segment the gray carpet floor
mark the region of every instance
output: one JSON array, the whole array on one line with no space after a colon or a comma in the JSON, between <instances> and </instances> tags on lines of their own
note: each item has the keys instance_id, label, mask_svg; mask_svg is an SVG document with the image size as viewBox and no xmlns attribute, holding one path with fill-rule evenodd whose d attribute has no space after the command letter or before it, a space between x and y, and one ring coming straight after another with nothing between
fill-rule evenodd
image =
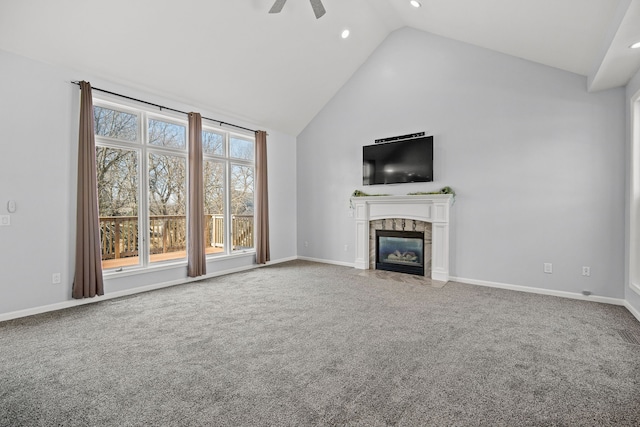
<instances>
[{"instance_id":1,"label":"gray carpet floor","mask_svg":"<svg viewBox=\"0 0 640 427\"><path fill-rule=\"evenodd\" d=\"M251 426L255 425L550 426L640 425L640 324L623 307L448 282L443 288L359 275L357 269L300 261L295 261L47 314L0 323L0 426L125 426L154 425Z\"/></svg>"}]
</instances>

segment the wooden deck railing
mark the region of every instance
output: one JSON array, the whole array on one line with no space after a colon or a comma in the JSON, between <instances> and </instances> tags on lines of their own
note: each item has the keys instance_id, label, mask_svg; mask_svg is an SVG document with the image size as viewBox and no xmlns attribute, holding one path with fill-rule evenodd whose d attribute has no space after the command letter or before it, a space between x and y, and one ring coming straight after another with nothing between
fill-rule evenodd
<instances>
[{"instance_id":1,"label":"wooden deck railing","mask_svg":"<svg viewBox=\"0 0 640 427\"><path fill-rule=\"evenodd\" d=\"M233 247L234 250L246 248L252 248L254 240L253 229L254 224L253 219L253 215L232 215L232 225ZM224 243L224 219L223 215L208 215L205 219L205 241L208 246L223 247Z\"/></svg>"},{"instance_id":2,"label":"wooden deck railing","mask_svg":"<svg viewBox=\"0 0 640 427\"><path fill-rule=\"evenodd\" d=\"M100 217L99 220L101 243L102 260L124 258L138 255L138 219L134 216L124 216L122 217Z\"/></svg>"},{"instance_id":3,"label":"wooden deck railing","mask_svg":"<svg viewBox=\"0 0 640 427\"><path fill-rule=\"evenodd\" d=\"M110 260L138 256L138 217L132 216L124 216L122 217L100 217L100 228L102 252L102 260ZM150 216L149 233L150 254L158 254L182 251L186 251L186 217L182 215L165 215L163 216ZM232 236L233 250L254 247L253 215L248 215L232 215ZM205 247L224 248L224 215L205 215Z\"/></svg>"}]
</instances>

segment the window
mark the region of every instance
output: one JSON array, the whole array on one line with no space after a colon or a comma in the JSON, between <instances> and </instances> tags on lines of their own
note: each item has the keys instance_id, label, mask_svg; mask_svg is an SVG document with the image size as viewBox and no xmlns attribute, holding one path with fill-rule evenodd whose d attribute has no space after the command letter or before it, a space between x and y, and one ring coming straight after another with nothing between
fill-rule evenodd
<instances>
[{"instance_id":1,"label":"window","mask_svg":"<svg viewBox=\"0 0 640 427\"><path fill-rule=\"evenodd\" d=\"M202 140L203 144L205 219L205 241L207 254L213 256L232 252L252 250L254 246L254 173L255 165L254 161L255 143L254 139L229 133L224 133L208 128L203 128ZM231 245L226 245L227 239ZM230 236L229 240L224 237Z\"/></svg>"},{"instance_id":2,"label":"window","mask_svg":"<svg viewBox=\"0 0 640 427\"><path fill-rule=\"evenodd\" d=\"M188 167L187 138L188 124L184 118L114 103L105 99L94 99L94 111L101 242L103 269L119 271L131 267L142 268L168 262L185 262L187 254L187 175ZM252 251L254 247L254 137L208 127L203 129L202 137L204 158L203 167L206 252L208 256L222 256L241 251Z\"/></svg>"},{"instance_id":3,"label":"window","mask_svg":"<svg viewBox=\"0 0 640 427\"><path fill-rule=\"evenodd\" d=\"M187 238L187 186L186 182L187 164L186 152L187 142L187 127L185 123L171 122L168 118L148 117L147 122L147 136L146 141L148 145L146 158L147 164L148 196L144 199L148 200L149 230L149 263L186 258Z\"/></svg>"},{"instance_id":4,"label":"window","mask_svg":"<svg viewBox=\"0 0 640 427\"><path fill-rule=\"evenodd\" d=\"M96 136L96 170L97 178L100 233L103 268L108 268L139 265L139 241L140 181L140 150L134 144L138 144L140 118L137 114L100 106L94 106L94 120Z\"/></svg>"}]
</instances>

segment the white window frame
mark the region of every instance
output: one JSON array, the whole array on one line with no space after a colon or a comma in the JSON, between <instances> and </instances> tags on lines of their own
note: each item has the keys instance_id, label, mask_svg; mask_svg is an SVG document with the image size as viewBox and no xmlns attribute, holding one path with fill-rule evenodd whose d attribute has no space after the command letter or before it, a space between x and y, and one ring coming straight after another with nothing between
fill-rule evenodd
<instances>
[{"instance_id":1,"label":"white window frame","mask_svg":"<svg viewBox=\"0 0 640 427\"><path fill-rule=\"evenodd\" d=\"M233 245L231 203L231 169L232 165L248 166L252 168L254 178L253 205L255 208L255 175L256 171L255 156L255 135L247 133L235 132L209 125L203 123L202 130L215 133L222 134L224 138L224 154L220 155L203 153L203 162L210 161L215 161L223 164L225 173L224 180L224 233L225 237L224 242L224 250L220 253L207 254L207 259L211 259L221 257L238 254L255 253L256 238L255 234L256 226L256 220L255 209L253 216L253 229L254 233L253 242L253 247L235 250L233 249ZM253 160L248 160L231 157L230 148L230 141L233 136L252 141L254 146L254 155Z\"/></svg>"},{"instance_id":2,"label":"white window frame","mask_svg":"<svg viewBox=\"0 0 640 427\"><path fill-rule=\"evenodd\" d=\"M102 273L106 276L126 275L137 272L151 271L185 265L187 264L187 258L173 260L150 262L150 245L148 229L150 223L149 200L149 153L175 155L184 158L186 163L185 176L187 189L189 169L188 154L188 140L189 130L188 121L182 114L164 111L159 112L151 107L142 106L138 103L106 94L93 96L93 105L135 115L138 121L136 141L128 141L95 135L96 146L135 151L137 157L138 189L137 188L138 206L138 264L107 269ZM253 204L255 210L256 188L255 135L249 132L233 131L208 124L205 119L201 130L222 134L224 138L224 155L207 154L203 153L203 161L211 160L224 164L224 251L219 253L207 254L208 260L225 258L255 253L256 237L256 217L254 209L253 218L253 247L233 250L231 203L231 166L235 165L252 167L253 173ZM184 148L164 147L148 144L148 123L149 119L162 121L186 127L186 143ZM230 141L233 136L252 141L254 148L253 160L248 160L230 157ZM189 207L187 190L186 213L188 230ZM188 232L186 246L188 252Z\"/></svg>"},{"instance_id":3,"label":"white window frame","mask_svg":"<svg viewBox=\"0 0 640 427\"><path fill-rule=\"evenodd\" d=\"M186 265L187 257L171 260L150 262L150 243L147 231L150 224L149 199L149 154L164 154L183 158L185 162L185 188L188 188L188 175L189 171L188 156L188 121L178 115L167 112L158 113L157 111L115 100L107 96L97 96L93 95L93 105L136 115L138 122L137 137L136 141L127 141L95 135L96 147L106 147L136 151L138 162L138 188L137 192L138 202L138 264L130 266L123 266L104 270L106 275L137 270L148 270L157 267L163 267L177 265ZM185 127L185 148L155 146L148 143L148 123L150 119L157 120ZM188 190L185 213L186 217L186 226L188 231ZM188 248L188 233L187 231L185 247Z\"/></svg>"}]
</instances>

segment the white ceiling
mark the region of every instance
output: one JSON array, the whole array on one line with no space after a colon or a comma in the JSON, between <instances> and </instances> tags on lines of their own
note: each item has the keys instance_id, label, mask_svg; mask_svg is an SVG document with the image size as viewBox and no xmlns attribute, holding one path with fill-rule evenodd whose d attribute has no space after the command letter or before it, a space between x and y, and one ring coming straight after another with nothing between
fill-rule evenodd
<instances>
[{"instance_id":1,"label":"white ceiling","mask_svg":"<svg viewBox=\"0 0 640 427\"><path fill-rule=\"evenodd\" d=\"M267 14L274 0L70 0L0 0L0 49L50 63L67 67L110 81L138 88L264 127L297 135L331 98L384 39L395 29L408 26L572 72L588 77L590 91L625 85L640 67L640 51L627 48L631 43L640 40L640 0L421 0L423 8L410 7L409 0L322 0L328 13L316 21L308 0L289 0L280 14ZM345 27L351 29L351 37L343 41L339 35Z\"/></svg>"}]
</instances>

